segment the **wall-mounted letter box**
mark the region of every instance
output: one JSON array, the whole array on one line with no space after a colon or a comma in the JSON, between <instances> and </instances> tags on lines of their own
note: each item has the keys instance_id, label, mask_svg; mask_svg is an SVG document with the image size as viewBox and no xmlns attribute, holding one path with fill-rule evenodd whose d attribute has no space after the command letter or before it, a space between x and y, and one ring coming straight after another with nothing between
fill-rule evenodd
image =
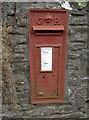
<instances>
[{"instance_id":1,"label":"wall-mounted letter box","mask_svg":"<svg viewBox=\"0 0 89 120\"><path fill-rule=\"evenodd\" d=\"M42 10L38 9L34 10L34 9L29 11L29 37L30 55L30 75L31 93L31 102L32 104L41 103L54 103L63 102L64 100L64 95L65 77L65 66L66 50L67 32L68 17L68 13L67 10L50 10L44 9Z\"/></svg>"}]
</instances>

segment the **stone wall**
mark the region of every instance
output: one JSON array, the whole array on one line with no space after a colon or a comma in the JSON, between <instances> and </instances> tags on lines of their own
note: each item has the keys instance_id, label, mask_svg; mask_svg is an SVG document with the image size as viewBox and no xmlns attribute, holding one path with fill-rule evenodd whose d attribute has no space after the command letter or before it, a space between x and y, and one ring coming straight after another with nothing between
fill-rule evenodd
<instances>
[{"instance_id":1,"label":"stone wall","mask_svg":"<svg viewBox=\"0 0 89 120\"><path fill-rule=\"evenodd\" d=\"M0 4L0 120L2 116L2 74L1 76L2 72L2 30L1 17L1 1Z\"/></svg>"},{"instance_id":2,"label":"stone wall","mask_svg":"<svg viewBox=\"0 0 89 120\"><path fill-rule=\"evenodd\" d=\"M9 54L9 58L4 60L3 65L4 67L4 63L7 67L3 69L3 109L2 107L3 113L3 118L34 118L32 117L41 118L87 118L87 86L87 33L88 29L87 24L87 13L89 12L87 7L81 9L77 4L78 3L70 3L70 4L73 9L72 11L69 11L68 31L67 48L66 72L65 96L65 100L64 103L48 104L40 104L34 105L30 104L30 69L29 62L30 64L29 51L29 19L29 9L35 9L39 8L44 9L61 9L61 5L58 3L26 3L19 2L17 3L11 2L13 3L7 2L9 3L2 3L2 15L3 37L3 41L4 51L3 55Z\"/></svg>"}]
</instances>

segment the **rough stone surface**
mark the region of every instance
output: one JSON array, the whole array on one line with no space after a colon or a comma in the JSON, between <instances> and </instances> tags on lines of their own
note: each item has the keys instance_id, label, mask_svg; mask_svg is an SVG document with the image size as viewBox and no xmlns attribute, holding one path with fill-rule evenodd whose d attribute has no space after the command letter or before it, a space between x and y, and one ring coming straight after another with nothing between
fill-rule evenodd
<instances>
[{"instance_id":1,"label":"rough stone surface","mask_svg":"<svg viewBox=\"0 0 89 120\"><path fill-rule=\"evenodd\" d=\"M0 120L2 117L2 40L1 42L2 38L2 24L1 17L2 19L1 10L1 1L0 4Z\"/></svg>"},{"instance_id":2,"label":"rough stone surface","mask_svg":"<svg viewBox=\"0 0 89 120\"><path fill-rule=\"evenodd\" d=\"M9 36L10 34L9 40L10 40L12 44L8 46L13 50L11 52L9 61L10 67L13 73L13 78L11 82L13 83L15 88L12 92L12 95L14 95L13 101L15 101L15 105L11 102L9 103L6 101L4 101L2 110L3 112L3 118L7 118L5 117L12 118L87 118L87 108L89 111L87 104L87 70L89 71L89 67L87 68L87 60L89 56L87 58L87 45L89 42L87 42L87 33L88 29L87 25L88 25L87 19L87 15L89 11L85 8L80 11L79 8L77 10L77 3L70 3L73 8L73 10L69 12L68 32L67 47L67 51L66 70L66 74L65 95L65 99L64 103L54 104L42 104L34 105L30 104L30 69L29 62L30 64L29 51L29 19L28 12L29 14L29 9L38 9L36 8L45 9L60 9L61 7L59 3L20 3L22 2L15 3L11 3L7 2L9 3L2 3L2 25L3 27L5 23L7 29L12 29L8 31ZM7 99L9 96L6 91ZM4 97L5 97L3 94L3 99L5 100ZM11 100L11 98L8 99Z\"/></svg>"}]
</instances>

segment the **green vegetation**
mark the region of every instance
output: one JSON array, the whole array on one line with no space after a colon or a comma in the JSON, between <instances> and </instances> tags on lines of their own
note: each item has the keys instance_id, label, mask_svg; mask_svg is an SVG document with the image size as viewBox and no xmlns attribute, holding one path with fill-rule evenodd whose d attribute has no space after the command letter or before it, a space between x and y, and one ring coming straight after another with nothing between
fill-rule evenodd
<instances>
[{"instance_id":1,"label":"green vegetation","mask_svg":"<svg viewBox=\"0 0 89 120\"><path fill-rule=\"evenodd\" d=\"M78 5L82 8L87 6L87 2L78 2Z\"/></svg>"}]
</instances>

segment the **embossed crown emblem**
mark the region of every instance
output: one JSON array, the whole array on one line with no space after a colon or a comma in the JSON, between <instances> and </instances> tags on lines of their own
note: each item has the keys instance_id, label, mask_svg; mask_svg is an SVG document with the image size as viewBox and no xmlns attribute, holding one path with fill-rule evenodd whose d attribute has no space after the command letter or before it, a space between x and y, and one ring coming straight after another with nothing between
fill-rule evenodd
<instances>
[{"instance_id":1,"label":"embossed crown emblem","mask_svg":"<svg viewBox=\"0 0 89 120\"><path fill-rule=\"evenodd\" d=\"M45 19L46 23L50 23L53 19L52 16L48 15L47 15Z\"/></svg>"}]
</instances>

